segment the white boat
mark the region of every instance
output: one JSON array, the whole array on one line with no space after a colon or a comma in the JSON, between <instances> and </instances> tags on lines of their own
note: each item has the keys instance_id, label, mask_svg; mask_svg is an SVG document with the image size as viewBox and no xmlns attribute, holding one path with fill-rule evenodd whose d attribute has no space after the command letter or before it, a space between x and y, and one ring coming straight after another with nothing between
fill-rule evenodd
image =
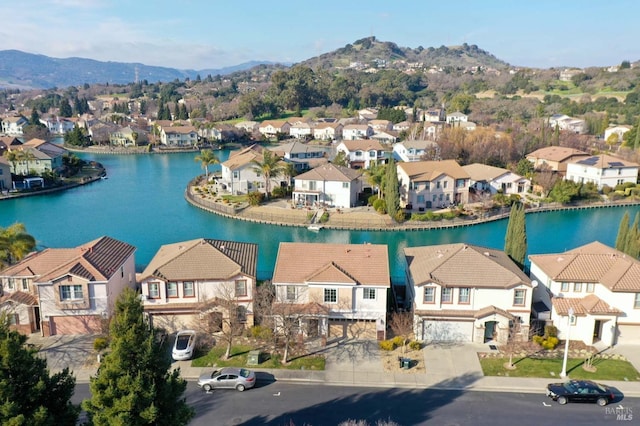
<instances>
[{"instance_id":1,"label":"white boat","mask_svg":"<svg viewBox=\"0 0 640 426\"><path fill-rule=\"evenodd\" d=\"M316 232L320 231L323 227L324 226L320 225L312 224L313 225L309 225L307 229L311 231L315 231Z\"/></svg>"}]
</instances>

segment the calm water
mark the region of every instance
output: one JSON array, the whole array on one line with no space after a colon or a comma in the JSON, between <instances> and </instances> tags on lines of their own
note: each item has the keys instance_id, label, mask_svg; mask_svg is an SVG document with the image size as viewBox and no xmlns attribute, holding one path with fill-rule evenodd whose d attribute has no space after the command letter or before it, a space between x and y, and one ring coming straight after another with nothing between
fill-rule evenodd
<instances>
[{"instance_id":1,"label":"calm water","mask_svg":"<svg viewBox=\"0 0 640 426\"><path fill-rule=\"evenodd\" d=\"M465 242L499 249L503 248L507 220L470 227L449 230L398 232L346 231L324 230L318 233L310 232L305 228L269 226L231 220L202 211L189 205L184 199L183 195L187 182L202 171L199 164L194 161L195 153L181 154L115 156L103 155L80 155L85 159L100 161L106 168L109 178L82 187L51 195L0 201L0 226L4 227L16 222L22 222L37 240L40 247L72 247L104 235L125 241L137 247L136 257L137 269L142 270L162 244L204 237L259 243L259 278L269 278L273 272L279 241L307 242L358 243L388 244L393 277L395 282L403 276L403 247L458 242ZM625 211L629 211L633 217L640 207L628 208L609 208L535 214L527 216L528 253L560 252L597 240L609 245L614 245L620 220ZM224 161L229 154L221 151L220 156Z\"/></svg>"}]
</instances>

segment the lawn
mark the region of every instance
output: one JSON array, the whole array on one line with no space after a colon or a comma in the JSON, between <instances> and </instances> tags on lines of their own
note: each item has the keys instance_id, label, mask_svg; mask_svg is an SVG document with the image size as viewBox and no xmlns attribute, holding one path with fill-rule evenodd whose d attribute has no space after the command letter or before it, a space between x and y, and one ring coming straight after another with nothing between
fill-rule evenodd
<instances>
[{"instance_id":1,"label":"lawn","mask_svg":"<svg viewBox=\"0 0 640 426\"><path fill-rule=\"evenodd\" d=\"M562 368L563 359L552 359L514 358L515 369L511 370L504 368L504 364L508 362L508 358L481 358L480 362L485 376L533 377L544 378L558 378ZM621 381L640 381L640 375L633 365L627 361L610 359L595 359L592 366L597 367L597 372L589 372L583 369L584 358L569 358L567 362L567 374L572 379L610 380Z\"/></svg>"},{"instance_id":2,"label":"lawn","mask_svg":"<svg viewBox=\"0 0 640 426\"><path fill-rule=\"evenodd\" d=\"M223 346L215 346L207 353L197 355L192 362L192 366L197 367L223 367L227 366L242 367L247 367L247 359L249 352L257 348L246 345L233 345L231 351L231 357L227 360L221 359L225 353L227 347ZM315 370L317 371L325 369L325 357L308 355L308 356L293 357L287 365L282 365L280 355L271 356L269 353L262 353L260 364L255 366L249 366L255 368L278 369L305 370Z\"/></svg>"}]
</instances>

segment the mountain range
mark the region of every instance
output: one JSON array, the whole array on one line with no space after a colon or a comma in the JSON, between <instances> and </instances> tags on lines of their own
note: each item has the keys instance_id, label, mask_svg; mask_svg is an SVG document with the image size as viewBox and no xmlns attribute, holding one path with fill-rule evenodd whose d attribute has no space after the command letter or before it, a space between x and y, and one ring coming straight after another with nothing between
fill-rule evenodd
<instances>
[{"instance_id":1,"label":"mountain range","mask_svg":"<svg viewBox=\"0 0 640 426\"><path fill-rule=\"evenodd\" d=\"M151 66L139 63L107 62L83 58L56 58L14 50L2 50L0 54L0 88L9 89L44 89L102 83L117 84L125 84L145 80L152 83L179 80L218 75L228 75L238 71L244 71L259 65L275 65L275 62L263 61L252 61L230 67L218 69L188 70L167 67ZM356 63L388 66L397 61L409 63L420 63L424 66L431 66L464 68L478 66L493 68L506 68L508 64L474 45L429 47L407 48L398 46L394 43L379 41L373 36L358 40L341 48L301 62L302 65L327 69L346 68ZM293 64L279 64L289 66Z\"/></svg>"}]
</instances>

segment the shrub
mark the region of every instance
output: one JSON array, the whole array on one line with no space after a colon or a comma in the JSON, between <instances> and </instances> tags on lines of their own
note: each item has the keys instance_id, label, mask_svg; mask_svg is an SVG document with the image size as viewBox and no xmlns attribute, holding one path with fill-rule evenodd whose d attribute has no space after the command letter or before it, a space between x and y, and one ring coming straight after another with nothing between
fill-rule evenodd
<instances>
[{"instance_id":1,"label":"shrub","mask_svg":"<svg viewBox=\"0 0 640 426\"><path fill-rule=\"evenodd\" d=\"M270 328L258 325L254 325L256 326L251 327L249 331L251 337L258 339L265 340L270 340L272 336L273 332Z\"/></svg>"},{"instance_id":2,"label":"shrub","mask_svg":"<svg viewBox=\"0 0 640 426\"><path fill-rule=\"evenodd\" d=\"M367 200L368 205L369 205L373 206L376 201L377 199L378 201L378 196L376 195L372 195L368 197L368 202Z\"/></svg>"},{"instance_id":3,"label":"shrub","mask_svg":"<svg viewBox=\"0 0 640 426\"><path fill-rule=\"evenodd\" d=\"M558 333L557 327L556 327L552 325L548 325L546 326L545 327L545 331L544 335L550 337L557 337L557 331Z\"/></svg>"},{"instance_id":4,"label":"shrub","mask_svg":"<svg viewBox=\"0 0 640 426\"><path fill-rule=\"evenodd\" d=\"M392 341L396 347L401 346L405 345L404 344L405 339L401 336L395 336L392 340Z\"/></svg>"},{"instance_id":5,"label":"shrub","mask_svg":"<svg viewBox=\"0 0 640 426\"><path fill-rule=\"evenodd\" d=\"M395 342L394 344L393 340L383 340L385 341L380 341L379 344L380 349L387 351L391 351L395 349L396 347Z\"/></svg>"},{"instance_id":6,"label":"shrub","mask_svg":"<svg viewBox=\"0 0 640 426\"><path fill-rule=\"evenodd\" d=\"M532 339L534 343L538 344L538 345L542 346L543 340L544 342L544 337L539 335L534 335Z\"/></svg>"},{"instance_id":7,"label":"shrub","mask_svg":"<svg viewBox=\"0 0 640 426\"><path fill-rule=\"evenodd\" d=\"M101 351L107 348L108 346L108 341L106 337L97 337L94 341L93 346L95 351Z\"/></svg>"},{"instance_id":8,"label":"shrub","mask_svg":"<svg viewBox=\"0 0 640 426\"><path fill-rule=\"evenodd\" d=\"M379 213L384 214L386 214L386 204L384 200L380 199L376 199L374 203L373 204L374 209Z\"/></svg>"},{"instance_id":9,"label":"shrub","mask_svg":"<svg viewBox=\"0 0 640 426\"><path fill-rule=\"evenodd\" d=\"M263 200L264 198L264 194L258 191L254 191L252 192L251 192L247 195L248 201L251 206L256 206L260 204Z\"/></svg>"},{"instance_id":10,"label":"shrub","mask_svg":"<svg viewBox=\"0 0 640 426\"><path fill-rule=\"evenodd\" d=\"M411 341L408 346L412 350L420 350L422 347L422 343L418 341Z\"/></svg>"},{"instance_id":11,"label":"shrub","mask_svg":"<svg viewBox=\"0 0 640 426\"><path fill-rule=\"evenodd\" d=\"M399 210L396 213L394 218L397 223L401 223L405 221L406 220L406 216L404 212L405 211Z\"/></svg>"},{"instance_id":12,"label":"shrub","mask_svg":"<svg viewBox=\"0 0 640 426\"><path fill-rule=\"evenodd\" d=\"M285 196L287 192L287 188L281 186L277 186L272 190L271 195L274 198L281 198Z\"/></svg>"},{"instance_id":13,"label":"shrub","mask_svg":"<svg viewBox=\"0 0 640 426\"><path fill-rule=\"evenodd\" d=\"M328 222L329 218L329 213L325 211L321 216L319 220L321 222L319 223L324 223Z\"/></svg>"}]
</instances>

